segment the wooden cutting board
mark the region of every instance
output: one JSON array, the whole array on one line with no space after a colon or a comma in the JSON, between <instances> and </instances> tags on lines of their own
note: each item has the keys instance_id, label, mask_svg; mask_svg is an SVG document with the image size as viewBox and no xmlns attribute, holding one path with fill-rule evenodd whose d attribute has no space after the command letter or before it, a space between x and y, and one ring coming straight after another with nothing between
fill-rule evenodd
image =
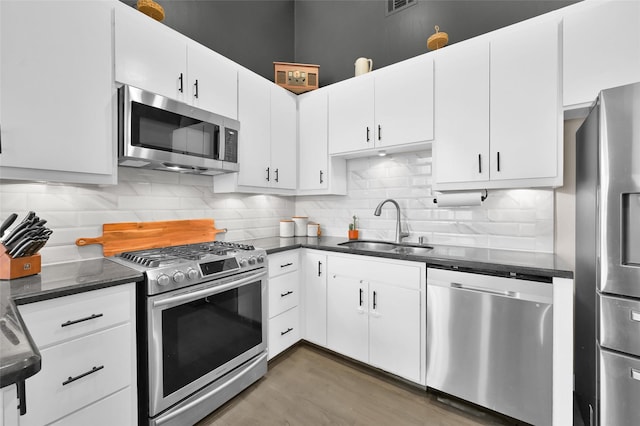
<instances>
[{"instance_id":1,"label":"wooden cutting board","mask_svg":"<svg viewBox=\"0 0 640 426\"><path fill-rule=\"evenodd\" d=\"M218 233L224 233L227 229L215 229L214 219L193 219L191 220L182 220L147 222L127 222L104 224L102 236L95 238L80 238L75 241L78 246L83 246L91 244L103 244L103 256L111 256L122 252L139 250L213 241Z\"/></svg>"}]
</instances>

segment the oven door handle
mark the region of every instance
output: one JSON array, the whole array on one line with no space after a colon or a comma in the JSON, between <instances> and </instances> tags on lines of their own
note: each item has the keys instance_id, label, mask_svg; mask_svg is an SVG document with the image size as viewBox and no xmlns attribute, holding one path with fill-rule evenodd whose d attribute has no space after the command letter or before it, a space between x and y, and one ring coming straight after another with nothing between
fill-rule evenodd
<instances>
[{"instance_id":1,"label":"oven door handle","mask_svg":"<svg viewBox=\"0 0 640 426\"><path fill-rule=\"evenodd\" d=\"M153 301L153 307L159 307L168 305L196 300L208 296L241 286L242 285L255 281L264 277L268 274L264 271L223 285L208 287L204 289L164 299Z\"/></svg>"}]
</instances>

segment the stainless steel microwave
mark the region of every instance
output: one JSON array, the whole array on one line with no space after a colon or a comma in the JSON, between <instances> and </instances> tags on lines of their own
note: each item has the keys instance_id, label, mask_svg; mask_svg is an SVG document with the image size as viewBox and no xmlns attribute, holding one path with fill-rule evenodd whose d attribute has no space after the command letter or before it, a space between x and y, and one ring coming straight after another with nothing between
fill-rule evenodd
<instances>
[{"instance_id":1,"label":"stainless steel microwave","mask_svg":"<svg viewBox=\"0 0 640 426\"><path fill-rule=\"evenodd\" d=\"M130 86L125 85L118 89L118 113L119 165L123 166L174 171L186 173L213 175L238 171L238 134L240 125L238 121L225 117L155 94Z\"/></svg>"}]
</instances>

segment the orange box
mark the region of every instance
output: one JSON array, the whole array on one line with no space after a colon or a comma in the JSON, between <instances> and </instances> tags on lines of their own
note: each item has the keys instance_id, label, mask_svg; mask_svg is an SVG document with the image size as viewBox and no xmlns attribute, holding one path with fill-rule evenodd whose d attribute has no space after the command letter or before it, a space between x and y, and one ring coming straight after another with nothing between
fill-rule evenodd
<instances>
[{"instance_id":1,"label":"orange box","mask_svg":"<svg viewBox=\"0 0 640 426\"><path fill-rule=\"evenodd\" d=\"M6 252L6 248L0 244L0 250L3 254L0 254L0 279L7 280L19 278L37 274L41 272L41 257L39 253L31 256L20 257L14 259Z\"/></svg>"},{"instance_id":2,"label":"orange box","mask_svg":"<svg viewBox=\"0 0 640 426\"><path fill-rule=\"evenodd\" d=\"M274 80L276 84L294 93L299 94L319 88L319 65L278 62L274 62Z\"/></svg>"}]
</instances>

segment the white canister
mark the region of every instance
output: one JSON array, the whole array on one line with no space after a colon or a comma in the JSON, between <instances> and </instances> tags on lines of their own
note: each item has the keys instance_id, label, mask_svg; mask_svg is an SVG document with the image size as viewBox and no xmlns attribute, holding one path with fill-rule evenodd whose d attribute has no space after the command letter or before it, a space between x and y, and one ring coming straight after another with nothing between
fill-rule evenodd
<instances>
[{"instance_id":1,"label":"white canister","mask_svg":"<svg viewBox=\"0 0 640 426\"><path fill-rule=\"evenodd\" d=\"M280 223L280 237L293 237L294 235L295 225L293 221L294 220L281 220Z\"/></svg>"},{"instance_id":2,"label":"white canister","mask_svg":"<svg viewBox=\"0 0 640 426\"><path fill-rule=\"evenodd\" d=\"M361 57L355 61L355 76L358 76L372 71L373 65L372 59Z\"/></svg>"},{"instance_id":3,"label":"white canister","mask_svg":"<svg viewBox=\"0 0 640 426\"><path fill-rule=\"evenodd\" d=\"M307 235L307 231L308 217L304 216L293 216L292 219L295 225L295 230L294 232L295 236L305 236Z\"/></svg>"},{"instance_id":4,"label":"white canister","mask_svg":"<svg viewBox=\"0 0 640 426\"><path fill-rule=\"evenodd\" d=\"M307 236L310 237L316 237L318 236L318 232L319 224L315 223L308 223L307 226Z\"/></svg>"}]
</instances>

